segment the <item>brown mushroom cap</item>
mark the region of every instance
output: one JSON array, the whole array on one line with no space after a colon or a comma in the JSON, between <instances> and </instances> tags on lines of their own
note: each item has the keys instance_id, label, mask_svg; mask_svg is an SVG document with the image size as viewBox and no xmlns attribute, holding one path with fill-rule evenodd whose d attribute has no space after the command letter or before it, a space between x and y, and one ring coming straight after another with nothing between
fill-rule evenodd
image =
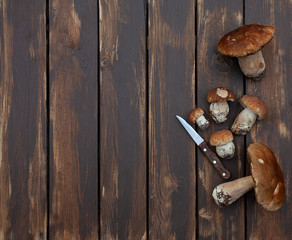
<instances>
[{"instance_id":1,"label":"brown mushroom cap","mask_svg":"<svg viewBox=\"0 0 292 240\"><path fill-rule=\"evenodd\" d=\"M195 122L197 118L204 114L204 112L202 108L198 107L196 108L190 112L189 116L189 120L192 122Z\"/></svg>"},{"instance_id":2,"label":"brown mushroom cap","mask_svg":"<svg viewBox=\"0 0 292 240\"><path fill-rule=\"evenodd\" d=\"M213 89L208 93L207 97L207 101L210 103L217 102L225 102L229 100L230 101L235 101L235 94L230 90L224 87L218 87Z\"/></svg>"},{"instance_id":3,"label":"brown mushroom cap","mask_svg":"<svg viewBox=\"0 0 292 240\"><path fill-rule=\"evenodd\" d=\"M249 145L248 150L247 148L248 159L250 163L250 168L251 174L254 180L255 186L255 195L258 203L262 205L266 210L273 211L280 209L284 202L285 196L284 178L281 170L274 155L270 149L266 146L262 144L258 143L254 143Z\"/></svg>"},{"instance_id":4,"label":"brown mushroom cap","mask_svg":"<svg viewBox=\"0 0 292 240\"><path fill-rule=\"evenodd\" d=\"M224 145L231 141L233 141L233 136L232 131L224 129L226 130L221 130L213 133L210 137L210 145L213 146L219 146Z\"/></svg>"},{"instance_id":5,"label":"brown mushroom cap","mask_svg":"<svg viewBox=\"0 0 292 240\"><path fill-rule=\"evenodd\" d=\"M252 111L258 115L258 119L261 120L265 118L266 117L266 113L267 111L265 103L260 99L255 96L247 95L245 95L241 97L239 101L243 107L247 107L252 110Z\"/></svg>"},{"instance_id":6,"label":"brown mushroom cap","mask_svg":"<svg viewBox=\"0 0 292 240\"><path fill-rule=\"evenodd\" d=\"M222 37L217 46L217 51L223 55L226 55L234 57L243 57L254 53L258 51L272 39L274 35L276 29L275 27L256 24L252 24L250 25L244 25L238 28L237 29L226 34Z\"/></svg>"}]
</instances>

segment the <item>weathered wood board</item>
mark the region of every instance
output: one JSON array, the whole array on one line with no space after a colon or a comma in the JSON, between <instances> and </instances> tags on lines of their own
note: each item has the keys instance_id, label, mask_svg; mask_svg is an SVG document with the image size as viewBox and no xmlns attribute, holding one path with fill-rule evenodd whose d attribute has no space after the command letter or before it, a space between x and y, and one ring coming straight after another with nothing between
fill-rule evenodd
<instances>
[{"instance_id":1,"label":"weathered wood board","mask_svg":"<svg viewBox=\"0 0 292 240\"><path fill-rule=\"evenodd\" d=\"M148 58L149 80L149 239L195 239L196 235L196 170L195 145L176 118L177 114L187 119L189 112L195 105L195 1L154 1L149 1L149 31L148 42L149 54Z\"/></svg>"},{"instance_id":2,"label":"weathered wood board","mask_svg":"<svg viewBox=\"0 0 292 240\"><path fill-rule=\"evenodd\" d=\"M221 56L217 51L216 47L221 37L226 33L234 29L243 24L243 6L242 1L216 1L215 5L213 1L198 1L197 17L198 21L197 42L197 106L203 108L211 121L211 125L205 132L199 131L207 142L211 134L216 131L223 129L229 129L238 112L239 108L238 98L243 94L244 88L243 77L238 66L236 59ZM212 192L214 188L225 180L221 179L205 158L201 152L198 152L197 162L198 182L197 200L198 212L198 239L244 239L245 235L245 219L244 198L238 201L228 208L224 209L219 209L216 205L212 197ZM229 105L230 110L228 119L225 123L217 124L211 120L209 113L209 104L206 99L209 91L214 88L222 86L228 87L235 93L237 100ZM230 180L233 180L244 175L244 137L235 137L236 151L235 156L231 159L221 161L232 174Z\"/></svg>"},{"instance_id":3,"label":"weathered wood board","mask_svg":"<svg viewBox=\"0 0 292 240\"><path fill-rule=\"evenodd\" d=\"M46 26L46 1L10 1L2 0L0 4L0 59L1 63L0 70L0 184L0 239L45 239L47 230L46 156L47 152L46 143L47 136L46 127Z\"/></svg>"},{"instance_id":4,"label":"weathered wood board","mask_svg":"<svg viewBox=\"0 0 292 240\"><path fill-rule=\"evenodd\" d=\"M50 25L49 52L50 60L49 64L50 88L50 165L49 172L50 176L49 211L49 239L96 239L98 235L98 129L98 69L98 44L97 37L98 25L97 4L94 0L83 1L63 0L65 1L51 0L50 5Z\"/></svg>"},{"instance_id":5,"label":"weathered wood board","mask_svg":"<svg viewBox=\"0 0 292 240\"><path fill-rule=\"evenodd\" d=\"M132 0L110 1L101 0L99 4L100 68L100 194L100 239L146 239L147 235L147 151L147 138L146 81L146 35L144 2Z\"/></svg>"},{"instance_id":6,"label":"weathered wood board","mask_svg":"<svg viewBox=\"0 0 292 240\"><path fill-rule=\"evenodd\" d=\"M0 0L0 239L152 239L292 239L291 168L292 85L290 81L292 74L291 21L292 3L288 0L221 0L217 1L203 0L170 1L99 0L50 0L32 1ZM179 115L187 119L190 111L197 106L202 107L211 123L209 130L202 131L192 124L207 141L214 131L230 128L241 108L238 99L244 94L257 95L269 106L267 118L257 123L246 137L235 136L236 154L232 160L221 160L232 175L231 180L250 174L245 150L251 142L260 142L269 146L277 158L284 174L286 189L286 199L283 207L277 212L268 212L257 203L253 190L227 208L221 209L217 207L211 195L214 187L223 182L174 116ZM224 34L242 25L253 23L271 25L277 28L274 39L262 49L267 67L265 77L258 82L243 77L236 58L223 57L215 51L217 43ZM206 96L211 89L219 86L229 87L236 94L237 100L229 104L230 111L228 122L216 125L211 119Z\"/></svg>"},{"instance_id":7,"label":"weathered wood board","mask_svg":"<svg viewBox=\"0 0 292 240\"><path fill-rule=\"evenodd\" d=\"M266 70L265 77L260 81L246 80L246 92L251 95L255 95L262 99L266 104L268 108L268 113L266 119L257 122L247 139L247 146L253 142L260 142L270 147L278 160L284 176L286 188L286 199L282 208L276 212L269 212L263 209L256 201L253 191L248 194L246 213L247 220L247 233L246 235L248 239L292 239L292 231L291 227L292 219L292 202L290 197L291 191L291 150L292 108L291 110L292 96L291 94L292 88L291 80L292 76L292 50L291 46L292 32L291 21L292 23L292 5L291 1L255 1L247 0L245 4L245 20L246 24L256 23L268 25L276 27L275 36L268 45L265 46L262 51L266 64ZM249 168L246 173L249 174Z\"/></svg>"}]
</instances>

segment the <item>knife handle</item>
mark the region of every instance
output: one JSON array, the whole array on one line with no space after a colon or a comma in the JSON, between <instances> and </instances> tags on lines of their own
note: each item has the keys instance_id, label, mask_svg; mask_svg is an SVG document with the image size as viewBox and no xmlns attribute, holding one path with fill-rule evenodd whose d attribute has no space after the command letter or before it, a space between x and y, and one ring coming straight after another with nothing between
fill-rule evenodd
<instances>
[{"instance_id":1,"label":"knife handle","mask_svg":"<svg viewBox=\"0 0 292 240\"><path fill-rule=\"evenodd\" d=\"M215 153L210 149L206 142L202 142L200 145L198 145L201 150L203 153L207 158L211 164L216 170L223 179L229 179L231 176L230 172L226 169L224 167L222 163Z\"/></svg>"}]
</instances>

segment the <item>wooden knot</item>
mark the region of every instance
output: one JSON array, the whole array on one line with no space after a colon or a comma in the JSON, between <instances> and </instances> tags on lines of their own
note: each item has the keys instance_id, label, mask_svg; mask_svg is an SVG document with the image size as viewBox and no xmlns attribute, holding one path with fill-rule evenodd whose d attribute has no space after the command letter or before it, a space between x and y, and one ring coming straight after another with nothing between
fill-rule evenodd
<instances>
[{"instance_id":1,"label":"wooden knot","mask_svg":"<svg viewBox=\"0 0 292 240\"><path fill-rule=\"evenodd\" d=\"M106 58L103 58L101 61L101 62L100 66L102 71L105 69L111 69L112 65L110 59Z\"/></svg>"},{"instance_id":2,"label":"wooden knot","mask_svg":"<svg viewBox=\"0 0 292 240\"><path fill-rule=\"evenodd\" d=\"M231 68L234 64L234 60L230 57L224 56L219 53L218 52L215 56L215 65L217 70L221 72L226 72L230 71Z\"/></svg>"}]
</instances>

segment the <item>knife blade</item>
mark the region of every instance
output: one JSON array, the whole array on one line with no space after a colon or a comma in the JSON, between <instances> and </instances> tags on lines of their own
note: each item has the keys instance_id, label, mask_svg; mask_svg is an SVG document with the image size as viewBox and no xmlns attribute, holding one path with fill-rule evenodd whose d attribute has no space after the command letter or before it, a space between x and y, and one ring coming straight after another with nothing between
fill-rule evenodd
<instances>
[{"instance_id":1,"label":"knife blade","mask_svg":"<svg viewBox=\"0 0 292 240\"><path fill-rule=\"evenodd\" d=\"M221 177L224 179L229 179L231 176L230 172L225 168L220 160L217 156L209 147L202 137L181 117L177 115L176 116L177 118L185 129L189 134L194 141L198 146L203 153L220 176Z\"/></svg>"}]
</instances>

